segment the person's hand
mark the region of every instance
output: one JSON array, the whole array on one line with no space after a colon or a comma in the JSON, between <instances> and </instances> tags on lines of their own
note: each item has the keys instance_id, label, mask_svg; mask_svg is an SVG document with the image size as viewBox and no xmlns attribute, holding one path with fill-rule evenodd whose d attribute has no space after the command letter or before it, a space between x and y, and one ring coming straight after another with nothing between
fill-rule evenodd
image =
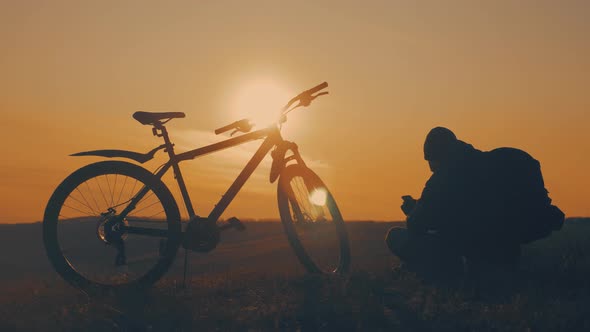
<instances>
[{"instance_id":1,"label":"person's hand","mask_svg":"<svg viewBox=\"0 0 590 332\"><path fill-rule=\"evenodd\" d=\"M414 209L418 201L411 196L407 195L406 196L402 196L403 202L404 203L401 205L401 209L407 217L410 215Z\"/></svg>"}]
</instances>

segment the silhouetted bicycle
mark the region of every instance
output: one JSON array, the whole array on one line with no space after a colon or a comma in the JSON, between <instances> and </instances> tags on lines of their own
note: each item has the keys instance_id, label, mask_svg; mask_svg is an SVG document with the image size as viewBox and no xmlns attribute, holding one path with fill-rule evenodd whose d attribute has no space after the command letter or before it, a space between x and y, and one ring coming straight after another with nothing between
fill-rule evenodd
<instances>
[{"instance_id":1,"label":"silhouetted bicycle","mask_svg":"<svg viewBox=\"0 0 590 332\"><path fill-rule=\"evenodd\" d=\"M122 150L100 150L77 153L71 156L94 156L127 158L142 164L151 160L157 151L164 149L170 159L153 173L135 164L121 161L102 161L82 167L66 178L57 188L51 197L45 211L43 225L44 244L50 261L57 272L69 283L84 290L118 290L126 288L144 288L156 282L170 268L179 246L198 252L208 252L214 249L220 241L220 231L231 228L243 230L245 226L236 218L231 218L223 225L217 223L221 215L262 160L270 150L273 161L270 174L271 183L278 179L277 195L280 217L290 244L306 270L313 273L345 273L350 267L350 252L347 234L341 214L332 195L320 178L306 166L295 143L284 140L281 135L281 128L289 112L298 107L307 106L317 97L329 93L320 91L329 85L325 82L296 96L283 108L277 121L267 128L251 132L252 125L246 118L215 130L217 135L231 130L242 135L190 151L176 154L164 124L175 118L184 118L186 114L179 112L155 113L137 112L132 115L140 124L153 126L152 135L163 138L165 143L144 154ZM263 143L207 217L199 217L195 213L179 166L180 162L258 139L264 139ZM172 167L190 220L183 231L178 206L173 196L160 178Z\"/></svg>"}]
</instances>

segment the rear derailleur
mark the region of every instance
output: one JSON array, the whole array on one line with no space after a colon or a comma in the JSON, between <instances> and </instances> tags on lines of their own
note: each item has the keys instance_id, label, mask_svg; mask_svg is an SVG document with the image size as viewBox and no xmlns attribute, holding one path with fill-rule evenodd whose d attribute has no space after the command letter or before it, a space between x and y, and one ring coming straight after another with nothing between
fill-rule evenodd
<instances>
[{"instance_id":1,"label":"rear derailleur","mask_svg":"<svg viewBox=\"0 0 590 332\"><path fill-rule=\"evenodd\" d=\"M115 259L115 267L123 266L127 264L125 245L125 241L127 237L127 234L123 228L130 225L127 220L116 215L116 210L112 208L108 208L106 212L102 213L100 218L97 223L96 232L98 239L106 245L110 245L116 248L117 252Z\"/></svg>"}]
</instances>

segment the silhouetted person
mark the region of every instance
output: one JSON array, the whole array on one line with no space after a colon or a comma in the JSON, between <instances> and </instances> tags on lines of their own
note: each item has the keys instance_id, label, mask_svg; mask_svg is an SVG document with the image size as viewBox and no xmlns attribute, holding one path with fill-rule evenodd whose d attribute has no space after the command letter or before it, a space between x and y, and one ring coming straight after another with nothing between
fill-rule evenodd
<instances>
[{"instance_id":1,"label":"silhouetted person","mask_svg":"<svg viewBox=\"0 0 590 332\"><path fill-rule=\"evenodd\" d=\"M539 163L524 151L511 148L500 148L487 152L483 152L456 138L455 134L447 128L436 127L427 134L424 146L424 157L433 173L424 188L419 200L403 195L402 211L407 215L407 228L391 228L387 234L386 242L391 251L416 272L436 277L455 276L463 272L465 259L470 269L481 263L513 270L518 264L521 245L549 235L551 231L559 229L563 223L564 215L558 208L552 205L544 186Z\"/></svg>"}]
</instances>

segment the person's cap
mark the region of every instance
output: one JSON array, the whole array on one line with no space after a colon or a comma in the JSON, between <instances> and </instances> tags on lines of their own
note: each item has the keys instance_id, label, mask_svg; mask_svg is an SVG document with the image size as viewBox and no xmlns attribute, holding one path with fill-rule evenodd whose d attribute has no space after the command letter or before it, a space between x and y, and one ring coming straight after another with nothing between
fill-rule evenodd
<instances>
[{"instance_id":1,"label":"person's cap","mask_svg":"<svg viewBox=\"0 0 590 332\"><path fill-rule=\"evenodd\" d=\"M442 127L434 127L428 134L425 141L424 146L424 159L430 161L439 161L445 158L450 148L453 144L457 142L457 139L454 133L450 130L446 128Z\"/></svg>"}]
</instances>

